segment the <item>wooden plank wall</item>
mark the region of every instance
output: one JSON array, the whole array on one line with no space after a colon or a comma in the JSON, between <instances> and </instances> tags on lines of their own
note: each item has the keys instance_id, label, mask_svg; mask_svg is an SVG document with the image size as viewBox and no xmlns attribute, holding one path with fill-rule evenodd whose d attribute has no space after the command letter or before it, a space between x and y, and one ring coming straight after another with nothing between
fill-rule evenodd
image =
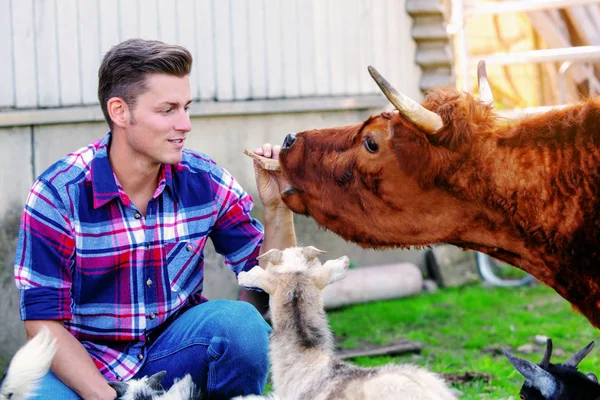
<instances>
[{"instance_id":1,"label":"wooden plank wall","mask_svg":"<svg viewBox=\"0 0 600 400\"><path fill-rule=\"evenodd\" d=\"M195 62L191 82L195 99L221 101L355 95L379 93L366 71L367 64L373 64L393 82L408 78L402 72L401 63L414 63L414 59L402 60L406 56L415 57L408 49L414 48L414 44L397 39L399 30L410 31L410 26L398 26L397 21L406 21L405 0L75 0L0 0L0 108L49 108L93 104L97 102L97 70L102 56L112 45L129 38L139 37L181 44L192 52Z\"/></svg>"}]
</instances>

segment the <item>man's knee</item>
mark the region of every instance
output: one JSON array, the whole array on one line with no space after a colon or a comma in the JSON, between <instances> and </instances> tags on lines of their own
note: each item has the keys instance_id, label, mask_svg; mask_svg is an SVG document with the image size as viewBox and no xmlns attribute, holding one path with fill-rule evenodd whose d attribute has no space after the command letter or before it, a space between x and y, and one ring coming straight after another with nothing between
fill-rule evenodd
<instances>
[{"instance_id":1,"label":"man's knee","mask_svg":"<svg viewBox=\"0 0 600 400\"><path fill-rule=\"evenodd\" d=\"M239 301L223 301L219 300L215 302L214 306L221 309L214 315L215 319L212 323L218 325L215 329L215 335L223 338L227 341L229 349L234 357L240 362L249 363L255 366L268 364L269 335L271 331L270 327L254 306L248 303Z\"/></svg>"},{"instance_id":2,"label":"man's knee","mask_svg":"<svg viewBox=\"0 0 600 400\"><path fill-rule=\"evenodd\" d=\"M39 400L43 399L48 400L79 400L80 397L55 376L52 372L48 372L42 379L36 391L36 395L30 398L33 400Z\"/></svg>"}]
</instances>

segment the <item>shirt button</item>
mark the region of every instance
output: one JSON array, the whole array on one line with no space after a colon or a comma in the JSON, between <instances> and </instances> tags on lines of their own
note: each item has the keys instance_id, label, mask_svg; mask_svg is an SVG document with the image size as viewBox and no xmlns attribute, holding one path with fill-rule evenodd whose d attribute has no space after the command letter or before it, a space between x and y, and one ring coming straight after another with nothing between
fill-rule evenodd
<instances>
[{"instance_id":1,"label":"shirt button","mask_svg":"<svg viewBox=\"0 0 600 400\"><path fill-rule=\"evenodd\" d=\"M138 357L139 360L142 360L144 358L143 354L139 354Z\"/></svg>"},{"instance_id":2,"label":"shirt button","mask_svg":"<svg viewBox=\"0 0 600 400\"><path fill-rule=\"evenodd\" d=\"M140 219L141 218L141 214L138 212L137 211L134 215L134 216L136 219Z\"/></svg>"},{"instance_id":3,"label":"shirt button","mask_svg":"<svg viewBox=\"0 0 600 400\"><path fill-rule=\"evenodd\" d=\"M118 376L117 375L117 380L120 381L124 380L123 379L122 377Z\"/></svg>"},{"instance_id":4,"label":"shirt button","mask_svg":"<svg viewBox=\"0 0 600 400\"><path fill-rule=\"evenodd\" d=\"M193 250L193 248L191 244L188 244L186 248L188 252Z\"/></svg>"},{"instance_id":5,"label":"shirt button","mask_svg":"<svg viewBox=\"0 0 600 400\"><path fill-rule=\"evenodd\" d=\"M151 313L149 317L151 318L149 319L153 319L152 320L156 318L156 315L153 313Z\"/></svg>"},{"instance_id":6,"label":"shirt button","mask_svg":"<svg viewBox=\"0 0 600 400\"><path fill-rule=\"evenodd\" d=\"M148 279L146 282L147 286L152 286L153 282L151 279Z\"/></svg>"}]
</instances>

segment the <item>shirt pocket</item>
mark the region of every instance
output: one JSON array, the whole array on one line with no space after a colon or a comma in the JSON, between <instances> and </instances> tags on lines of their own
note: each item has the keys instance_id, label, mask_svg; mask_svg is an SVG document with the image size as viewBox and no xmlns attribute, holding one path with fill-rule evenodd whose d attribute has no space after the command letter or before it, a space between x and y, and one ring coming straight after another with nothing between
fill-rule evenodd
<instances>
[{"instance_id":1,"label":"shirt pocket","mask_svg":"<svg viewBox=\"0 0 600 400\"><path fill-rule=\"evenodd\" d=\"M182 242L169 243L165 244L166 264L170 288L171 292L184 292L191 293L203 279L203 272L199 267L202 258L202 251L195 242L181 241Z\"/></svg>"}]
</instances>

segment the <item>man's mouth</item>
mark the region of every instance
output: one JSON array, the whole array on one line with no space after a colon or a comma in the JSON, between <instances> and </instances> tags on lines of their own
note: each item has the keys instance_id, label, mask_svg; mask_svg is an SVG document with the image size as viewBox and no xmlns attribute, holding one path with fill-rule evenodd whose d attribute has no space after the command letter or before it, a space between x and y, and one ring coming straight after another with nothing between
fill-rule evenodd
<instances>
[{"instance_id":1,"label":"man's mouth","mask_svg":"<svg viewBox=\"0 0 600 400\"><path fill-rule=\"evenodd\" d=\"M170 142L175 143L183 143L184 139L175 139L171 140L167 140Z\"/></svg>"}]
</instances>

